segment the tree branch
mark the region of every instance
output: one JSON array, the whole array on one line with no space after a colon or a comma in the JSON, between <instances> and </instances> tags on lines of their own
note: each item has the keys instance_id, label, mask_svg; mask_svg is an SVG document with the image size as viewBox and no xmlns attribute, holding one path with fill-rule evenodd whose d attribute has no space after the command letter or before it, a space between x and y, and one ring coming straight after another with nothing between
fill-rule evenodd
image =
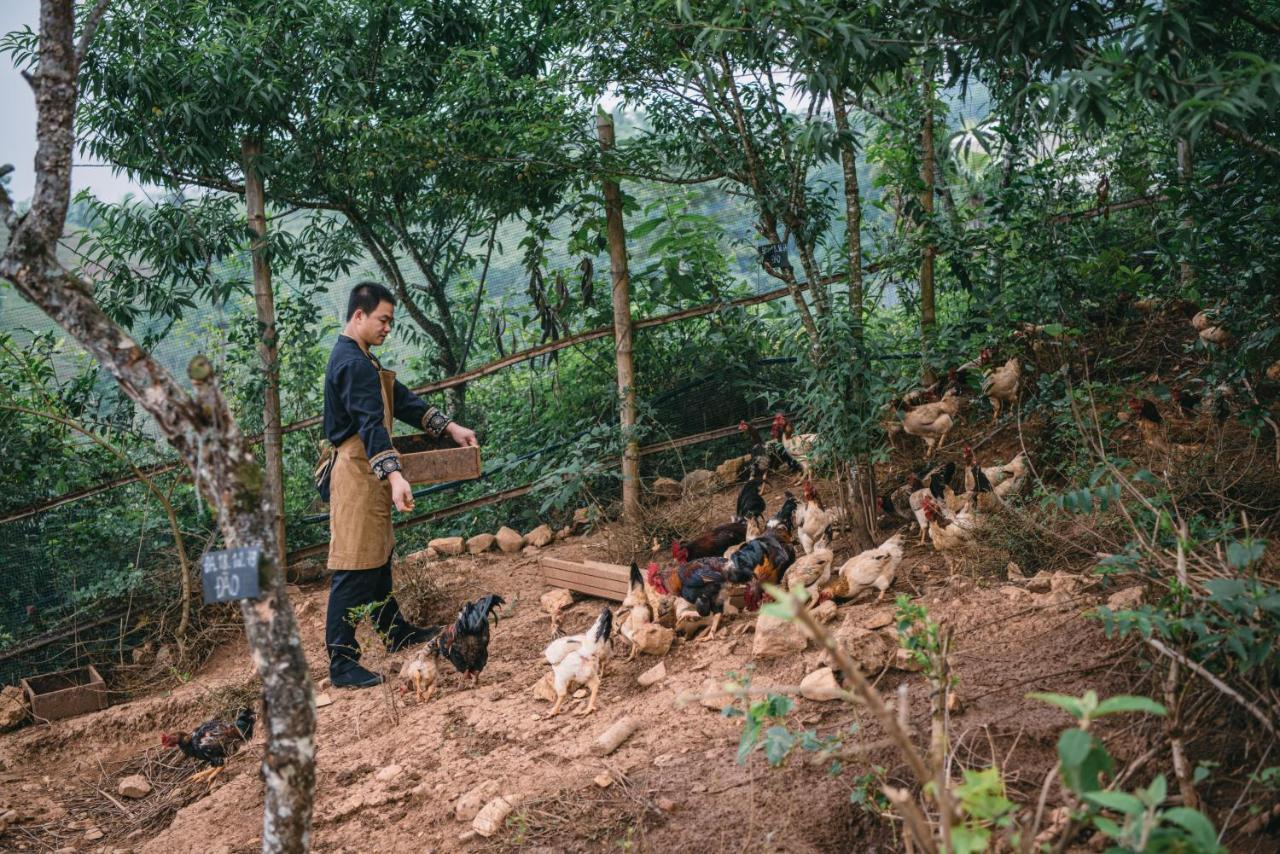
<instances>
[{"instance_id":1,"label":"tree branch","mask_svg":"<svg viewBox=\"0 0 1280 854\"><path fill-rule=\"evenodd\" d=\"M112 0L98 0L97 4L86 18L80 39L77 46L75 63L77 71L82 64L91 43Z\"/></svg>"}]
</instances>

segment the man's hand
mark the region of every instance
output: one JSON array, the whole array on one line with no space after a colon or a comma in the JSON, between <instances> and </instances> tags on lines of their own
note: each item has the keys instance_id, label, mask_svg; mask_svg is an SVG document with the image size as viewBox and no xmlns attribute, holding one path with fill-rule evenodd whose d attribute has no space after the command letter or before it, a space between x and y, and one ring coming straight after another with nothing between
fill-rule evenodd
<instances>
[{"instance_id":1,"label":"man's hand","mask_svg":"<svg viewBox=\"0 0 1280 854\"><path fill-rule=\"evenodd\" d=\"M412 487L399 471L393 471L388 476L392 493L392 502L398 511L409 513L414 507L414 499L412 493Z\"/></svg>"},{"instance_id":2,"label":"man's hand","mask_svg":"<svg viewBox=\"0 0 1280 854\"><path fill-rule=\"evenodd\" d=\"M455 443L460 447L478 447L478 441L474 431L455 422L450 422L446 428L446 432Z\"/></svg>"}]
</instances>

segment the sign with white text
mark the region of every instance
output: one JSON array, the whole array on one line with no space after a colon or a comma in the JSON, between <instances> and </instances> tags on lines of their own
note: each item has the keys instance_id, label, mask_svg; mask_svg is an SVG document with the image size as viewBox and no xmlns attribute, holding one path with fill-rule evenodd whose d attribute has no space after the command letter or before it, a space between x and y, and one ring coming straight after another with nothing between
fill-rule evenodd
<instances>
[{"instance_id":1,"label":"sign with white text","mask_svg":"<svg viewBox=\"0 0 1280 854\"><path fill-rule=\"evenodd\" d=\"M203 599L206 604L252 598L259 596L259 562L261 554L261 547L253 546L211 552L205 555L203 562Z\"/></svg>"}]
</instances>

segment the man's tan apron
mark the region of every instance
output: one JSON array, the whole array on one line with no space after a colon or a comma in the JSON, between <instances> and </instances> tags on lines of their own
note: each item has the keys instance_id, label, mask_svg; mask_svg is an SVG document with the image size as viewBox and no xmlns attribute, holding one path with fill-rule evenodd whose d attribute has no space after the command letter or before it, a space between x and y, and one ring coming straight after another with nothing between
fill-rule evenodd
<instances>
[{"instance_id":1,"label":"man's tan apron","mask_svg":"<svg viewBox=\"0 0 1280 854\"><path fill-rule=\"evenodd\" d=\"M391 555L395 541L391 518L392 504L390 483L373 473L359 433L343 441L338 447L331 477L329 569L335 570L371 569L383 566ZM395 372L379 368L384 420L389 437L392 433Z\"/></svg>"}]
</instances>

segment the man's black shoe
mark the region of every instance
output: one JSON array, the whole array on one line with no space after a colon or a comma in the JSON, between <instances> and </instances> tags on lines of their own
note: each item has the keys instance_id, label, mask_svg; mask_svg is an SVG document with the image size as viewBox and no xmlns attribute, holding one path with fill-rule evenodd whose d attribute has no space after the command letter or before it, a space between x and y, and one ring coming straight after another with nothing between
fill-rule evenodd
<instances>
[{"instance_id":1,"label":"man's black shoe","mask_svg":"<svg viewBox=\"0 0 1280 854\"><path fill-rule=\"evenodd\" d=\"M439 626L415 627L406 626L406 630L390 640L389 651L394 653L432 641L441 633L443 627Z\"/></svg>"},{"instance_id":2,"label":"man's black shoe","mask_svg":"<svg viewBox=\"0 0 1280 854\"><path fill-rule=\"evenodd\" d=\"M364 688L377 686L384 681L382 675L372 672L361 666L354 663L340 673L331 674L331 684L336 688Z\"/></svg>"}]
</instances>

